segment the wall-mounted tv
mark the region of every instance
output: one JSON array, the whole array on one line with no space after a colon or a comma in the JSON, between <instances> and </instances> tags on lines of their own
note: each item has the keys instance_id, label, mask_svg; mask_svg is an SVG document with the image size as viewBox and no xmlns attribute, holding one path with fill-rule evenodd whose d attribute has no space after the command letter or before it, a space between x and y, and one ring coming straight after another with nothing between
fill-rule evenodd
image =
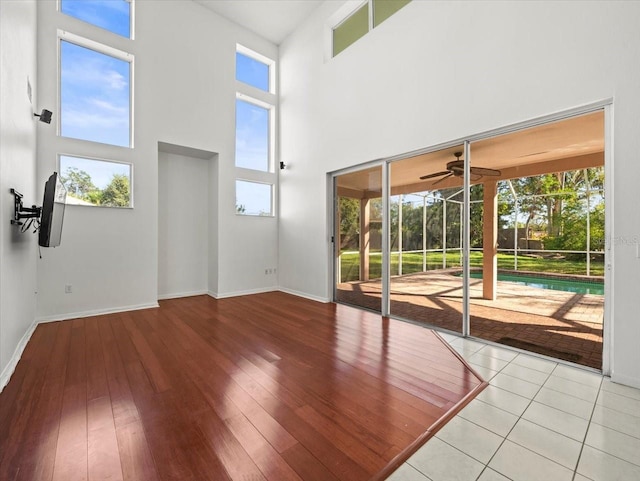
<instances>
[{"instance_id":1,"label":"wall-mounted tv","mask_svg":"<svg viewBox=\"0 0 640 481\"><path fill-rule=\"evenodd\" d=\"M57 172L54 172L49 178L45 184L43 201L41 213L41 222L39 232L39 245L42 247L55 247L60 245L67 191L61 181Z\"/></svg>"}]
</instances>

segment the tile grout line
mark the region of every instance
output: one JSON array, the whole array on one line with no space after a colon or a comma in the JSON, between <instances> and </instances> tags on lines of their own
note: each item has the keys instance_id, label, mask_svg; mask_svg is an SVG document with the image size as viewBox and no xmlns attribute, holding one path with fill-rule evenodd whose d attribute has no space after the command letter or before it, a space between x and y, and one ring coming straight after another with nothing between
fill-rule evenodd
<instances>
[{"instance_id":1,"label":"tile grout line","mask_svg":"<svg viewBox=\"0 0 640 481\"><path fill-rule=\"evenodd\" d=\"M572 479L572 481L575 481L576 476L579 474L582 476L582 474L578 473L578 469L582 455L591 426L593 417L597 404L597 402L601 392L603 382L601 377L600 383L598 389L598 394L594 402L588 424L583 439L578 456L576 462Z\"/></svg>"},{"instance_id":2,"label":"tile grout line","mask_svg":"<svg viewBox=\"0 0 640 481\"><path fill-rule=\"evenodd\" d=\"M531 406L535 399L547 382L553 375L559 366L564 366L560 363L556 363L553 369L549 372L545 373L529 366L512 362L518 359L519 353L509 361L500 369L496 371L488 367L484 366L485 368L495 372L490 379L494 379L500 373L507 375L509 374L502 372L511 364L521 367L544 373L546 377L533 396L529 398L529 402L507 434L504 436L497 435L503 438L502 441L487 463L483 463L474 457L449 443L443 439L439 438L438 439L449 446L477 461L484 465L477 479L479 479L488 468L493 469L488 466L502 447L510 434L521 419L526 411ZM588 434L592 424L600 424L593 421L595 410L602 392L608 392L633 401L637 401L637 398L613 391L609 391L603 389L604 381L604 376L600 375L599 383L597 387L597 394L594 401L589 401L580 397L548 387L548 389L557 393L569 396L592 404L590 415L588 419L582 418L588 422L586 431L580 444L580 451L578 455L572 475L572 481L578 476L588 477L577 472ZM468 353L460 353L468 362L472 362L466 357L471 358L476 354L502 361L506 361L498 357L480 353L488 344L485 345ZM532 450L520 444L510 440L513 443L566 469L572 469ZM574 379L563 376L554 376L564 381L569 381L586 387L590 387L593 385L583 382L577 381ZM615 458L630 464L636 465L636 463L631 462L612 454L608 453L597 448L593 448ZM500 389L523 398L527 399L528 397L493 385L488 381L489 384L495 388ZM494 432L470 420L463 417L465 421L469 422L496 435ZM505 412L511 414L510 412L479 399L478 401ZM621 434L636 438L634 436L603 425L601 426ZM543 405L561 412L567 412L562 409L543 403L539 403ZM622 414L628 414L623 411L602 405L603 407ZM559 435L572 439L564 434L553 430L549 430ZM465 351L464 343L460 346L460 350ZM536 423L532 423L545 429L549 429ZM511 377L524 381L524 380L512 375ZM508 477L501 473L502 476Z\"/></svg>"},{"instance_id":3,"label":"tile grout line","mask_svg":"<svg viewBox=\"0 0 640 481\"><path fill-rule=\"evenodd\" d=\"M516 421L507 434L504 436L502 441L494 453L487 462L484 467L479 476L481 476L487 468L492 469L488 466L495 457L499 450L500 450L507 440L507 438L511 433L515 427L522 418L523 415L531 405L535 397L540 391L544 385L543 383L536 392L529 400L529 402ZM501 369L498 373L502 372L505 368L511 364L518 356L516 356L506 365ZM557 368L557 364L551 372L546 375L545 383L551 375L552 372ZM538 454L528 448L520 446L536 454ZM508 477L502 473L498 473L506 477ZM545 459L549 459L546 456ZM518 365L520 364L515 364ZM521 366L524 367L526 366ZM516 444L518 443L513 443ZM554 460L549 460L552 461Z\"/></svg>"}]
</instances>

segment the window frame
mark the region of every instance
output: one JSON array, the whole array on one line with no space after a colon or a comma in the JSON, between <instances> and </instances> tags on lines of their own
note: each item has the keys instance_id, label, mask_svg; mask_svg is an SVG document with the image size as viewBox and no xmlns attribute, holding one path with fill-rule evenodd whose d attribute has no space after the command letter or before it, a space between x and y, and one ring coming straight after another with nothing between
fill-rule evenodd
<instances>
[{"instance_id":1,"label":"window frame","mask_svg":"<svg viewBox=\"0 0 640 481\"><path fill-rule=\"evenodd\" d=\"M57 80L57 102L58 106L57 123L57 136L62 138L107 145L112 147L134 149L134 108L135 56L132 54L116 48L69 32L58 28L57 35L57 61L58 65ZM129 63L129 143L125 146L107 143L94 140L82 139L64 136L62 134L62 41L120 60Z\"/></svg>"},{"instance_id":2,"label":"window frame","mask_svg":"<svg viewBox=\"0 0 640 481\"><path fill-rule=\"evenodd\" d=\"M361 0L357 1L348 2L343 8L347 10L340 9L340 20L332 25L330 35L331 43L330 47L331 53L331 57L334 58L352 45L372 30L373 13L372 12L372 2L369 0ZM368 24L367 31L357 39L337 53L335 53L335 30L339 28L352 18L355 15L366 5L368 9Z\"/></svg>"},{"instance_id":3,"label":"window frame","mask_svg":"<svg viewBox=\"0 0 640 481\"><path fill-rule=\"evenodd\" d=\"M117 36L119 38L130 40L134 40L135 36L134 34L135 18L135 0L121 0L129 4L129 36L125 36L101 26L64 12L62 4L64 0L57 0L57 10L59 13L68 17L84 23L93 27Z\"/></svg>"},{"instance_id":4,"label":"window frame","mask_svg":"<svg viewBox=\"0 0 640 481\"><path fill-rule=\"evenodd\" d=\"M374 0L347 0L344 5L335 12L328 20L325 24L326 38L328 37L328 41L325 45L328 50L325 50L325 61L334 58L369 33L375 28L379 27L383 22L390 18L412 1L410 0L389 16L376 25L375 22L375 4ZM364 5L368 5L368 29L365 33L338 53L334 53L334 31L341 26L360 10Z\"/></svg>"},{"instance_id":5,"label":"window frame","mask_svg":"<svg viewBox=\"0 0 640 481\"><path fill-rule=\"evenodd\" d=\"M236 216L248 217L267 218L276 218L275 207L275 184L271 182L265 181L254 180L241 177L237 177L235 180L234 190L235 194L235 204L236 213L235 211ZM263 214L256 214L242 213L237 211L238 203L238 182L244 182L249 184L253 184L264 185L269 186L270 190L270 199L269 214L261 215Z\"/></svg>"},{"instance_id":6,"label":"window frame","mask_svg":"<svg viewBox=\"0 0 640 481\"><path fill-rule=\"evenodd\" d=\"M235 73L235 78L237 82L244 86L247 86L253 89L270 94L275 94L276 90L276 67L275 69L276 62L272 59L261 54L241 44L236 44L236 54L240 53L240 54L265 65L268 67L268 90L264 90L237 79L237 62L234 69Z\"/></svg>"},{"instance_id":7,"label":"window frame","mask_svg":"<svg viewBox=\"0 0 640 481\"><path fill-rule=\"evenodd\" d=\"M61 163L62 157L70 157L85 160L124 165L129 167L129 206L112 206L93 204L88 205L86 204L79 204L65 203L68 205L83 207L108 208L115 209L134 209L134 163L91 156L85 156L77 154L62 153L58 153L56 161L57 171L61 178L63 175Z\"/></svg>"},{"instance_id":8,"label":"window frame","mask_svg":"<svg viewBox=\"0 0 640 481\"><path fill-rule=\"evenodd\" d=\"M235 138L237 146L237 102L241 101L267 110L268 115L267 136L267 140L268 144L267 149L267 166L266 170L254 169L250 168L237 165L237 148L234 146L235 151L234 160L235 167L241 169L255 172L266 173L273 173L275 164L275 105L265 102L237 91L236 96L235 118L236 132Z\"/></svg>"}]
</instances>

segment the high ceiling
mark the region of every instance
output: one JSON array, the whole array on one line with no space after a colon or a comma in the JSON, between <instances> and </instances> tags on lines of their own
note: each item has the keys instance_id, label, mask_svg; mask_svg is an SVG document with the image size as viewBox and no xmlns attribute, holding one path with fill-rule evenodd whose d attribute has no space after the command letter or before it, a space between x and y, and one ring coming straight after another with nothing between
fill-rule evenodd
<instances>
[{"instance_id":1,"label":"high ceiling","mask_svg":"<svg viewBox=\"0 0 640 481\"><path fill-rule=\"evenodd\" d=\"M268 40L278 45L289 35L321 4L324 0L194 0L207 8L232 21L258 34Z\"/></svg>"},{"instance_id":2,"label":"high ceiling","mask_svg":"<svg viewBox=\"0 0 640 481\"><path fill-rule=\"evenodd\" d=\"M529 176L604 165L604 115L601 111L514 132L471 143L471 166L500 170L500 175L493 177L486 176L476 181L480 182ZM392 194L407 193L438 189L462 185L462 178L453 176L434 185L441 177L421 181L421 176L446 170L446 163L456 160L455 153L463 151L463 145L449 148L405 159L392 163L390 173ZM352 191L352 195L357 197L359 192L367 196L379 196L381 189L381 169L378 167L340 176L338 182L339 188Z\"/></svg>"}]
</instances>

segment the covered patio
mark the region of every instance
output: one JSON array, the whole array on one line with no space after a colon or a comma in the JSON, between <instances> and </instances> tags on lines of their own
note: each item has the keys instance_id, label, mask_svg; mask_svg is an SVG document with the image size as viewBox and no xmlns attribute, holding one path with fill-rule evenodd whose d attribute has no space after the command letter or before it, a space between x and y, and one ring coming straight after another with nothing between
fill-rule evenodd
<instances>
[{"instance_id":1,"label":"covered patio","mask_svg":"<svg viewBox=\"0 0 640 481\"><path fill-rule=\"evenodd\" d=\"M471 279L470 291L471 334L476 337L599 369L602 361L602 322L604 311L604 298L600 295L571 293L525 286L509 282L497 281L499 296L494 300L483 299L482 279ZM462 286L457 269L450 269L392 277L391 310L394 316L460 333L462 320ZM338 286L338 301L379 311L381 300L381 280L343 283Z\"/></svg>"},{"instance_id":2,"label":"covered patio","mask_svg":"<svg viewBox=\"0 0 640 481\"><path fill-rule=\"evenodd\" d=\"M482 186L480 199L474 201L481 206L481 244L482 262L480 279L470 279L470 335L599 369L602 365L602 336L604 312L604 296L532 288L498 280L498 251L510 250L516 256L524 251L518 246L518 215L516 210L512 245L498 245L498 182L572 171L583 172L588 183L588 169L604 166L604 114L599 111L471 143L471 186ZM390 280L390 311L392 316L462 332L462 279L452 275L451 266L447 265L446 205L443 212L444 222L439 249L430 249L427 225L427 197L431 192L463 189L462 171L451 169L452 161L463 148L455 146L390 163L390 195L402 206L402 195L415 194L424 198L422 242L424 263L422 272L403 275L403 229L402 209L398 207L394 220L397 228L390 233L395 239L397 265ZM375 167L337 176L337 197L359 200L358 257L359 267L358 278L346 281L340 277L340 253L337 249L336 301L380 311L382 283L378 272L373 273L371 261L376 249L375 237L382 234L372 228L372 204L382 197L381 167ZM442 255L442 266L427 266L427 252L439 251ZM590 274L591 251L587 218L586 273ZM473 175L473 167L478 167L477 172L493 170L491 175ZM336 222L339 233L341 219L337 214ZM522 228L520 235L529 236ZM453 199L440 196L446 202ZM462 222L461 205L458 212ZM587 185L587 213L589 192Z\"/></svg>"}]
</instances>

